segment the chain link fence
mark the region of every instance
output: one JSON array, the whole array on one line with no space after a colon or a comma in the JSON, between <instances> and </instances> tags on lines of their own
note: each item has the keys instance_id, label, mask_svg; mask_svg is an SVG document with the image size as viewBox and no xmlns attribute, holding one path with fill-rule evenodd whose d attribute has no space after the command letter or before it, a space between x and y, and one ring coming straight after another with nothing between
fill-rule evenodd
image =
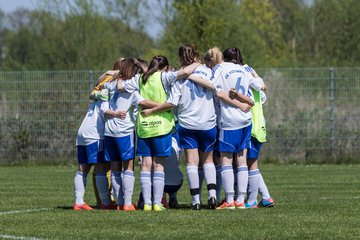
<instances>
[{"instance_id":1,"label":"chain link fence","mask_svg":"<svg viewBox=\"0 0 360 240\"><path fill-rule=\"evenodd\" d=\"M268 141L264 146L261 155L264 160L280 162L355 162L359 161L360 148L358 142L360 135L359 127L360 115L360 68L291 68L271 69L256 69L263 77L268 87L267 94L268 99L264 106L264 112L267 123ZM76 151L75 140L77 131L87 110L89 92L102 72L86 71L59 71L55 72L37 71L29 72L0 72L0 118L1 124L0 131L0 162L39 161L49 161L76 162Z\"/></svg>"}]
</instances>

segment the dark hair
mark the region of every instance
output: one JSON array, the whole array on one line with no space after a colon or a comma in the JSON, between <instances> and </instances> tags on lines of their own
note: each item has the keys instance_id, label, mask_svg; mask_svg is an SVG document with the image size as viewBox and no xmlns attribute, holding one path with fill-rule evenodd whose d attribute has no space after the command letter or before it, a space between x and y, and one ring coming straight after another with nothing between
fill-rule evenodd
<instances>
[{"instance_id":1,"label":"dark hair","mask_svg":"<svg viewBox=\"0 0 360 240\"><path fill-rule=\"evenodd\" d=\"M231 62L237 64L244 65L240 50L238 48L234 47L235 48L229 48L223 51L224 61L227 62Z\"/></svg>"},{"instance_id":2,"label":"dark hair","mask_svg":"<svg viewBox=\"0 0 360 240\"><path fill-rule=\"evenodd\" d=\"M166 70L169 65L168 59L165 56L160 55L153 57L153 59L151 61L147 71L144 73L142 78L143 84L146 84L147 81L150 76L151 75L157 71L160 70L164 69Z\"/></svg>"},{"instance_id":3,"label":"dark hair","mask_svg":"<svg viewBox=\"0 0 360 240\"><path fill-rule=\"evenodd\" d=\"M125 80L127 79L131 79L133 77L138 73L141 68L141 64L140 63L137 59L133 58L126 58L121 61L121 68L120 68L118 73L115 75L114 76L111 81L115 80L116 79L121 78Z\"/></svg>"},{"instance_id":4,"label":"dark hair","mask_svg":"<svg viewBox=\"0 0 360 240\"><path fill-rule=\"evenodd\" d=\"M187 66L193 63L197 60L199 61L200 59L200 55L197 50L196 51L195 45L187 44L182 46L181 46L178 51L178 55L180 60L180 65L183 66Z\"/></svg>"},{"instance_id":5,"label":"dark hair","mask_svg":"<svg viewBox=\"0 0 360 240\"><path fill-rule=\"evenodd\" d=\"M113 65L112 70L120 70L121 66L123 62L124 58L119 58Z\"/></svg>"},{"instance_id":6,"label":"dark hair","mask_svg":"<svg viewBox=\"0 0 360 240\"><path fill-rule=\"evenodd\" d=\"M142 74L144 73L143 69L146 68L148 68L149 65L147 61L143 59L139 58L136 59L139 61L142 66L142 67L139 71L139 72L137 73Z\"/></svg>"}]
</instances>

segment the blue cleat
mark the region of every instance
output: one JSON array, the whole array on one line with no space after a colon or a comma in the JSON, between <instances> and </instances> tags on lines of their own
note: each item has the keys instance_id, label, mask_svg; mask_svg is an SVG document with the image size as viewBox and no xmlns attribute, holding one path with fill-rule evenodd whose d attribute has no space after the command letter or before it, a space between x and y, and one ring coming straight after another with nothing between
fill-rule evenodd
<instances>
[{"instance_id":1,"label":"blue cleat","mask_svg":"<svg viewBox=\"0 0 360 240\"><path fill-rule=\"evenodd\" d=\"M259 207L273 207L275 204L273 198L269 197L271 198L266 199L262 199L260 203L259 202Z\"/></svg>"},{"instance_id":2,"label":"blue cleat","mask_svg":"<svg viewBox=\"0 0 360 240\"><path fill-rule=\"evenodd\" d=\"M246 202L245 204L245 208L248 209L254 209L258 208L258 204L256 200L255 202L251 203Z\"/></svg>"}]
</instances>

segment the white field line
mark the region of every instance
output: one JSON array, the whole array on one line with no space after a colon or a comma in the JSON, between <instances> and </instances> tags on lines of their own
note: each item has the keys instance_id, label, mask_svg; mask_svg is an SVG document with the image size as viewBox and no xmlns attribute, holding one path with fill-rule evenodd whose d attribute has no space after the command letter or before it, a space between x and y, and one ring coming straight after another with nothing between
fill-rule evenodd
<instances>
[{"instance_id":1,"label":"white field line","mask_svg":"<svg viewBox=\"0 0 360 240\"><path fill-rule=\"evenodd\" d=\"M39 238L29 237L21 237L9 235L6 235L0 234L0 238L5 239L10 239L25 240L43 240Z\"/></svg>"},{"instance_id":2,"label":"white field line","mask_svg":"<svg viewBox=\"0 0 360 240\"><path fill-rule=\"evenodd\" d=\"M329 196L326 196L318 198L321 200L333 200L348 199L360 199L360 196L346 197L335 197Z\"/></svg>"},{"instance_id":3,"label":"white field line","mask_svg":"<svg viewBox=\"0 0 360 240\"><path fill-rule=\"evenodd\" d=\"M41 208L37 209L33 209L17 210L4 212L0 212L0 216L3 215L15 214L20 213L35 212L41 211L45 211L54 210L51 208Z\"/></svg>"}]
</instances>

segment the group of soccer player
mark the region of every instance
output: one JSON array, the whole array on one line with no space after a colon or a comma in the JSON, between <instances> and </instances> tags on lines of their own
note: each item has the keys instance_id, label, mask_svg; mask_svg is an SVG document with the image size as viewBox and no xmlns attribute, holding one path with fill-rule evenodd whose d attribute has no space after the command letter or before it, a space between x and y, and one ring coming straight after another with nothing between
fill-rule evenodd
<instances>
[{"instance_id":1,"label":"group of soccer player","mask_svg":"<svg viewBox=\"0 0 360 240\"><path fill-rule=\"evenodd\" d=\"M209 49L203 57L203 64L199 53L193 45L184 45L179 48L180 69L176 70L170 66L166 56L155 56L148 65L144 60L133 58L121 59L114 63L113 68L101 76L90 95L91 102L86 115L79 129L76 142L78 153L78 167L74 180L75 210L90 210L94 209L84 202L84 197L88 173L93 164L95 171L95 184L99 198L100 209L115 209L125 211L137 210L132 201L135 178L134 171L135 152L139 157L141 166L140 173L141 192L137 206L145 211L161 211L167 208L178 208L177 193L182 186L183 176L179 166L181 149L185 151L186 173L190 190L192 210L202 209L201 194L202 183L205 178L208 191L207 207L211 209L240 209L275 206L258 167L258 156L262 145L266 140L266 131L262 105L266 100L266 87L261 77L250 67L243 62L239 48L229 48L223 51L216 47ZM221 201L222 186L226 197ZM262 198L258 204L257 199L259 192ZM169 197L169 202L165 201L167 193Z\"/></svg>"}]
</instances>

